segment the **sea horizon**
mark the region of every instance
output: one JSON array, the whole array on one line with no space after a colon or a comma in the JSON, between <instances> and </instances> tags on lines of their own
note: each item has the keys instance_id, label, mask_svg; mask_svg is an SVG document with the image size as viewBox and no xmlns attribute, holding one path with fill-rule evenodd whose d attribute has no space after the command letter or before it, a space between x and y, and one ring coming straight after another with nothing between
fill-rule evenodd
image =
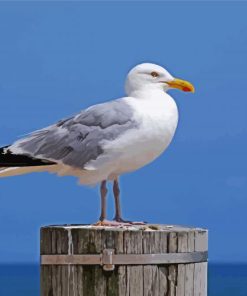
<instances>
[{"instance_id":1,"label":"sea horizon","mask_svg":"<svg viewBox=\"0 0 247 296\"><path fill-rule=\"evenodd\" d=\"M9 263L0 264L0 296L36 296L40 295L40 282L39 263L14 263ZM231 262L229 263L209 262L208 275L208 296L246 296L247 294L246 290L247 276L247 263L237 263Z\"/></svg>"}]
</instances>

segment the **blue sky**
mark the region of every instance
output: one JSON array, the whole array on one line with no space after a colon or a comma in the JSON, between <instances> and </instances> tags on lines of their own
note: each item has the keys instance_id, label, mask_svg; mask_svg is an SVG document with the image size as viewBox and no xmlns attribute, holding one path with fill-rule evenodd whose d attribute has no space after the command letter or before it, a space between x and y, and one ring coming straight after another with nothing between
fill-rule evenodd
<instances>
[{"instance_id":1,"label":"blue sky","mask_svg":"<svg viewBox=\"0 0 247 296\"><path fill-rule=\"evenodd\" d=\"M247 262L246 244L247 175L246 157L247 145L247 98L246 94L247 60L247 22L246 15L247 3L243 2L127 2L123 3L105 2L46 2L0 2L0 97L1 101L0 116L0 145L8 144L24 134L52 123L90 105L124 95L123 85L126 74L131 67L141 62L154 62L164 66L175 76L191 81L196 86L196 93L192 95L173 90L169 93L176 99L180 112L180 122L175 138L168 150L157 160L139 171L123 176L121 180L123 205L125 217L134 220L147 220L153 223L183 224L209 228L210 261ZM62 223L90 223L97 220L99 213L99 200L97 188L79 187L73 177L60 178L45 173L0 179L0 225L1 231L0 262L39 262L39 229L42 225ZM113 215L112 198L109 196L109 218Z\"/></svg>"}]
</instances>

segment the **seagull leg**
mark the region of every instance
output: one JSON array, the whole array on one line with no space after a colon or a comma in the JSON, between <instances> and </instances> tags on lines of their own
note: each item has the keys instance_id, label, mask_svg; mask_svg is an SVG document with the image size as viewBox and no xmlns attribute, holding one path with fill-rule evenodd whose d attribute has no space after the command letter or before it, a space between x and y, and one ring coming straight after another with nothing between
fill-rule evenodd
<instances>
[{"instance_id":1,"label":"seagull leg","mask_svg":"<svg viewBox=\"0 0 247 296\"><path fill-rule=\"evenodd\" d=\"M120 190L118 180L119 179L115 179L113 185L113 190L115 202L115 216L113 221L110 221L106 220L106 205L107 193L108 191L106 185L106 180L102 181L100 186L101 202L101 214L98 222L93 225L98 226L106 226L119 227L137 225L143 225L146 223L142 222L136 222L126 221L122 219L121 215L120 194Z\"/></svg>"},{"instance_id":2,"label":"seagull leg","mask_svg":"<svg viewBox=\"0 0 247 296\"><path fill-rule=\"evenodd\" d=\"M115 214L114 221L124 224L129 225L127 224L134 225L144 225L147 223L145 222L138 222L130 221L122 219L121 209L120 196L120 190L119 185L118 178L114 180L113 186L113 190L115 202Z\"/></svg>"},{"instance_id":3,"label":"seagull leg","mask_svg":"<svg viewBox=\"0 0 247 296\"><path fill-rule=\"evenodd\" d=\"M93 225L98 226L121 226L124 224L118 221L110 221L106 220L106 216L107 198L107 193L108 191L106 185L106 180L102 181L100 186L101 202L101 214L99 219L100 220ZM129 223L128 225L130 225Z\"/></svg>"},{"instance_id":4,"label":"seagull leg","mask_svg":"<svg viewBox=\"0 0 247 296\"><path fill-rule=\"evenodd\" d=\"M108 191L106 185L106 180L105 180L101 182L100 190L101 196L101 214L99 219L101 222L105 220L106 218L106 203L107 193Z\"/></svg>"},{"instance_id":5,"label":"seagull leg","mask_svg":"<svg viewBox=\"0 0 247 296\"><path fill-rule=\"evenodd\" d=\"M113 185L113 190L115 202L115 215L114 220L118 222L127 222L129 221L124 221L121 216L123 215L121 215L121 211L120 194L120 190L119 185L118 178L114 180Z\"/></svg>"}]
</instances>

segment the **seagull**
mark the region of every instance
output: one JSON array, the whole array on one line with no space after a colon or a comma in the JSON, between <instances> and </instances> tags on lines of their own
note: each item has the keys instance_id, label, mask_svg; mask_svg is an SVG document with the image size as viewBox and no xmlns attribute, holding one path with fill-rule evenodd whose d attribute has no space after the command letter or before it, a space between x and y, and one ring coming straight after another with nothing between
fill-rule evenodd
<instances>
[{"instance_id":1,"label":"seagull","mask_svg":"<svg viewBox=\"0 0 247 296\"><path fill-rule=\"evenodd\" d=\"M0 177L6 177L35 172L42 172L47 171L62 176L71 175L79 178L79 184L90 185L100 184L101 206L101 215L96 225L104 226L121 225L125 223L134 223L123 219L121 214L119 178L122 174L134 171L153 161L165 151L172 140L178 124L178 109L174 99L166 92L173 88L188 92L194 92L194 87L190 82L173 77L167 70L158 65L150 63L142 63L131 69L126 78L125 87L126 96L121 98L94 105L81 111L74 116L62 120L45 128L35 131L7 146L0 148ZM113 192L115 203L115 216L113 220L107 220L106 205L108 180L113 183Z\"/></svg>"}]
</instances>

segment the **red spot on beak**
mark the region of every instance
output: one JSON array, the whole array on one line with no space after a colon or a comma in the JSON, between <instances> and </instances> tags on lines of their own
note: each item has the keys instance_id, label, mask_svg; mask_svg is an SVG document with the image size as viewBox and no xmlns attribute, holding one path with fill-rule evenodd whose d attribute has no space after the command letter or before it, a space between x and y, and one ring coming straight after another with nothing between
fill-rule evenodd
<instances>
[{"instance_id":1,"label":"red spot on beak","mask_svg":"<svg viewBox=\"0 0 247 296\"><path fill-rule=\"evenodd\" d=\"M183 87L183 91L188 92L192 91L191 90L191 89L187 87Z\"/></svg>"}]
</instances>

